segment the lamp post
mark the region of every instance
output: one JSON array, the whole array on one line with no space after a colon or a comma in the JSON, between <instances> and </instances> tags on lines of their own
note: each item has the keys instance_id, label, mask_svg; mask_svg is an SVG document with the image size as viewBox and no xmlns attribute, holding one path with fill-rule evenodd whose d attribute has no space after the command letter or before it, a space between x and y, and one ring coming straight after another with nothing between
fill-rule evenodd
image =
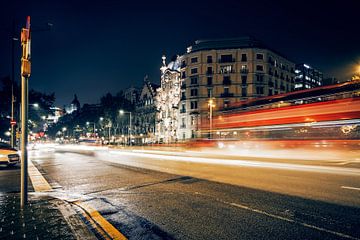
<instances>
[{"instance_id":1,"label":"lamp post","mask_svg":"<svg viewBox=\"0 0 360 240\"><path fill-rule=\"evenodd\" d=\"M212 139L212 123L213 109L215 106L214 99L212 98L210 98L208 102L209 110L209 138Z\"/></svg>"},{"instance_id":2,"label":"lamp post","mask_svg":"<svg viewBox=\"0 0 360 240\"><path fill-rule=\"evenodd\" d=\"M30 76L31 72L31 65L30 61L31 57L31 53L30 42L31 42L30 35L30 16L28 16L27 19L26 27L21 29L21 43L22 47L21 70L21 106L21 114L22 118L21 123L21 132L22 130L21 139L21 199L20 204L21 208L24 208L27 202L28 196L28 181L27 177L28 163L27 147L28 139L28 80Z\"/></svg>"},{"instance_id":3,"label":"lamp post","mask_svg":"<svg viewBox=\"0 0 360 240\"><path fill-rule=\"evenodd\" d=\"M131 135L132 131L132 114L133 113L129 112L123 110L119 110L120 115L127 114L129 114L129 127L128 131L129 137L129 146L133 145L132 144L132 139Z\"/></svg>"}]
</instances>

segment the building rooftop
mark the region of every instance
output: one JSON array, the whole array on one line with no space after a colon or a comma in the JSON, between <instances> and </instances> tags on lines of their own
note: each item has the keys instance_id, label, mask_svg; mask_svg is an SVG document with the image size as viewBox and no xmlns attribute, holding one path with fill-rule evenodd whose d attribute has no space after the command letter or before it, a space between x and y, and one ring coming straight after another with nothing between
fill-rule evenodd
<instances>
[{"instance_id":1,"label":"building rooftop","mask_svg":"<svg viewBox=\"0 0 360 240\"><path fill-rule=\"evenodd\" d=\"M289 59L287 57L275 50L269 47L259 40L255 39L256 38L246 36L246 37L231 38L217 39L210 39L196 40L194 45L188 47L187 52L188 53L207 50L213 50L230 49L253 48L267 49L272 51L277 54L287 59Z\"/></svg>"}]
</instances>

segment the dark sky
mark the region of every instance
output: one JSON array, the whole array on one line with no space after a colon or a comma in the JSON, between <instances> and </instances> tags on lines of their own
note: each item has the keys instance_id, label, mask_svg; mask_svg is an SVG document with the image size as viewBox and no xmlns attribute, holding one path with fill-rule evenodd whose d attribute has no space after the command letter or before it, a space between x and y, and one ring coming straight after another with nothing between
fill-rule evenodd
<instances>
[{"instance_id":1,"label":"dark sky","mask_svg":"<svg viewBox=\"0 0 360 240\"><path fill-rule=\"evenodd\" d=\"M161 65L161 56L165 53L169 60L172 55L184 53L187 47L197 39L248 36L256 37L296 62L305 62L323 71L325 76L348 77L353 73L355 64L360 61L360 22L359 14L360 4L359 0L347 1L339 1L335 4L324 1L250 1L229 1L225 0L211 1L146 1L142 2L134 0L126 2L118 0L84 1L69 0L52 1L46 0L40 1L0 0L0 78L11 73L10 32L6 29L11 29L13 18L16 23L16 33L20 32L20 28L25 25L26 15L31 15L33 30L46 28L48 22L53 24L52 30L47 32L34 32L32 36L32 75L30 79L30 87L40 91L56 94L57 104L61 106L70 102L76 92L81 103L94 103L107 92L115 93L131 85L140 86L144 75L148 74L152 82L159 82L159 69ZM20 45L17 41L16 57L20 59Z\"/></svg>"}]
</instances>

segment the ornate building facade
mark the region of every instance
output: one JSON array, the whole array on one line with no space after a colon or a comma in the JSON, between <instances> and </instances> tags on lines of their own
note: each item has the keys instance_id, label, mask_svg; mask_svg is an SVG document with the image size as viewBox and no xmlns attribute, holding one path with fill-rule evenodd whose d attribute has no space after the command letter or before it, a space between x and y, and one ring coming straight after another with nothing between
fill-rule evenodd
<instances>
[{"instance_id":1,"label":"ornate building facade","mask_svg":"<svg viewBox=\"0 0 360 240\"><path fill-rule=\"evenodd\" d=\"M157 113L156 114L156 141L162 143L167 143L176 142L178 139L178 133L179 123L178 119L179 115L180 89L180 59L178 56L173 58L169 64L166 64L166 58L164 55L162 58L161 77L161 84L157 91L155 101Z\"/></svg>"},{"instance_id":2,"label":"ornate building facade","mask_svg":"<svg viewBox=\"0 0 360 240\"><path fill-rule=\"evenodd\" d=\"M144 79L142 88L137 102L135 108L135 135L139 138L136 140L138 144L147 144L155 142L156 138L155 137L156 110L155 102L156 94L156 90L159 86L156 84L150 82L147 76Z\"/></svg>"}]
</instances>

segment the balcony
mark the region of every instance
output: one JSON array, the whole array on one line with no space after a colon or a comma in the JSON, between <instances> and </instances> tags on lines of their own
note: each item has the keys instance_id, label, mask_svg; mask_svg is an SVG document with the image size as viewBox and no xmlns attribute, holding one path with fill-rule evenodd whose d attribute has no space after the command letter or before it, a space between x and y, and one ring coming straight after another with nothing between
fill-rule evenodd
<instances>
[{"instance_id":1,"label":"balcony","mask_svg":"<svg viewBox=\"0 0 360 240\"><path fill-rule=\"evenodd\" d=\"M232 93L222 93L220 96L223 98L230 97L234 97L234 94Z\"/></svg>"},{"instance_id":2,"label":"balcony","mask_svg":"<svg viewBox=\"0 0 360 240\"><path fill-rule=\"evenodd\" d=\"M223 85L231 85L231 80L227 79L223 80Z\"/></svg>"},{"instance_id":3,"label":"balcony","mask_svg":"<svg viewBox=\"0 0 360 240\"><path fill-rule=\"evenodd\" d=\"M243 74L246 74L250 71L246 68L244 68L239 71Z\"/></svg>"},{"instance_id":4,"label":"balcony","mask_svg":"<svg viewBox=\"0 0 360 240\"><path fill-rule=\"evenodd\" d=\"M231 63L235 62L235 58L231 58L233 59L219 59L218 62L221 63Z\"/></svg>"}]
</instances>

